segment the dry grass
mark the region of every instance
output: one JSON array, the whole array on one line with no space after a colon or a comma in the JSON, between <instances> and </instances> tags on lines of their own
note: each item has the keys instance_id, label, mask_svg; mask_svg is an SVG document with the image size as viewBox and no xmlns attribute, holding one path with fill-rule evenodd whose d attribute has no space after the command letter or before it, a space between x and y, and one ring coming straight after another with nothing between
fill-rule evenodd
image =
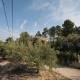
<instances>
[{"instance_id":1,"label":"dry grass","mask_svg":"<svg viewBox=\"0 0 80 80\"><path fill-rule=\"evenodd\" d=\"M52 73L51 73L47 70L41 70L39 75L35 76L33 76L29 77L31 76L26 77L28 76L22 77L21 76L21 80L71 80L59 74L54 72Z\"/></svg>"}]
</instances>

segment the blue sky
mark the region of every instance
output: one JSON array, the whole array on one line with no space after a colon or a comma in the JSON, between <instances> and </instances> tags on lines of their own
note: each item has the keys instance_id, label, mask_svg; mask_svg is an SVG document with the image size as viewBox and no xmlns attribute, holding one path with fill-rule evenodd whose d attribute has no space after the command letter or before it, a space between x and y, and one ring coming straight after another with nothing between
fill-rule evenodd
<instances>
[{"instance_id":1,"label":"blue sky","mask_svg":"<svg viewBox=\"0 0 80 80\"><path fill-rule=\"evenodd\" d=\"M80 0L13 0L14 6L14 14L13 12L14 16L13 15L14 19L14 38L19 37L19 34L24 31L26 31L30 33L32 35L34 35L39 29L41 32L44 27L49 27L57 25L61 25L64 21L66 19L71 19L74 23L75 21L75 25L79 26L80 24ZM3 6L1 0L0 1L0 39L3 40L10 36L8 32L4 15ZM8 19L10 30L11 32L11 0L4 0L5 5L6 7L6 11Z\"/></svg>"}]
</instances>

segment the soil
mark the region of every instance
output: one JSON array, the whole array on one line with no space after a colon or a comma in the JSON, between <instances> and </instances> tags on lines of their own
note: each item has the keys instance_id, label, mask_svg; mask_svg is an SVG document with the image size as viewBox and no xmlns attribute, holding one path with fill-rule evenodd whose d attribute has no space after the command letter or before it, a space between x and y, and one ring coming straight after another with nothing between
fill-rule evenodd
<instances>
[{"instance_id":1,"label":"soil","mask_svg":"<svg viewBox=\"0 0 80 80\"><path fill-rule=\"evenodd\" d=\"M14 65L12 65L7 61L0 62L0 66L3 66L3 67L0 67L1 70L0 70L0 80L71 80L61 75L61 74L57 73L54 71L51 74L50 71L47 69L40 70L38 74L27 74L27 73L22 73L22 74L11 74L11 73L8 73L8 71L10 71L10 68L12 69ZM4 74L5 71L5 74ZM8 64L9 64L9 65ZM11 66L12 66L12 67ZM9 69L9 70L8 69ZM8 70L8 71L7 70Z\"/></svg>"},{"instance_id":2,"label":"soil","mask_svg":"<svg viewBox=\"0 0 80 80\"><path fill-rule=\"evenodd\" d=\"M39 74L33 75L28 75L24 74L20 75L14 75L16 74L12 75L6 75L8 74L2 75L0 76L0 80L71 80L55 72L52 73L52 74L47 70L41 70Z\"/></svg>"}]
</instances>

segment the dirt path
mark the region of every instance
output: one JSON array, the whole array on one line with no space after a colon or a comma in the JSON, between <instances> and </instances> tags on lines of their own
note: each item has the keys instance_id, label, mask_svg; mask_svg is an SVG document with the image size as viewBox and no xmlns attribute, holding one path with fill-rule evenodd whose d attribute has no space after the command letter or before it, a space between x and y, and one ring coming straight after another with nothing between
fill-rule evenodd
<instances>
[{"instance_id":1,"label":"dirt path","mask_svg":"<svg viewBox=\"0 0 80 80\"><path fill-rule=\"evenodd\" d=\"M11 62L7 61L2 61L1 63L0 61L0 66L3 66Z\"/></svg>"},{"instance_id":2,"label":"dirt path","mask_svg":"<svg viewBox=\"0 0 80 80\"><path fill-rule=\"evenodd\" d=\"M74 80L80 80L80 69L76 69L64 67L62 68L58 68L55 70L54 68L52 69L66 77L71 79Z\"/></svg>"},{"instance_id":3,"label":"dirt path","mask_svg":"<svg viewBox=\"0 0 80 80\"><path fill-rule=\"evenodd\" d=\"M54 71L61 74L62 75L70 79L75 80L80 80L80 69L76 69L64 67L60 67L62 68L57 68L56 70L53 68ZM0 65L3 66L9 63L8 61L2 61L4 62L0 62ZM46 68L48 68L47 66Z\"/></svg>"}]
</instances>

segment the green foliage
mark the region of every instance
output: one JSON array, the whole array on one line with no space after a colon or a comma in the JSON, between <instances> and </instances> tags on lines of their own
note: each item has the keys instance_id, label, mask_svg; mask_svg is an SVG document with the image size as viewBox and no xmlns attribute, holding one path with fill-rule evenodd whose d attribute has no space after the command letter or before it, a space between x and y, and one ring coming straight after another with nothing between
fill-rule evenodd
<instances>
[{"instance_id":1,"label":"green foliage","mask_svg":"<svg viewBox=\"0 0 80 80\"><path fill-rule=\"evenodd\" d=\"M5 49L6 49L4 45L4 42L2 41L0 41L0 57L4 58L6 55Z\"/></svg>"},{"instance_id":2,"label":"green foliage","mask_svg":"<svg viewBox=\"0 0 80 80\"><path fill-rule=\"evenodd\" d=\"M40 31L38 31L35 36L41 36L41 35Z\"/></svg>"},{"instance_id":3,"label":"green foliage","mask_svg":"<svg viewBox=\"0 0 80 80\"><path fill-rule=\"evenodd\" d=\"M44 65L48 65L50 68L55 67L56 67L57 56L56 58L57 50L56 52L53 48L49 48L51 47L44 45L46 46L42 46L40 52L41 60Z\"/></svg>"},{"instance_id":4,"label":"green foliage","mask_svg":"<svg viewBox=\"0 0 80 80\"><path fill-rule=\"evenodd\" d=\"M12 62L17 62L21 60L18 58L20 58L17 47L15 43L16 42L10 42L6 44L6 55L7 53L6 58Z\"/></svg>"},{"instance_id":5,"label":"green foliage","mask_svg":"<svg viewBox=\"0 0 80 80\"><path fill-rule=\"evenodd\" d=\"M48 30L46 26L43 30L42 34L45 38L48 34Z\"/></svg>"},{"instance_id":6,"label":"green foliage","mask_svg":"<svg viewBox=\"0 0 80 80\"><path fill-rule=\"evenodd\" d=\"M21 44L21 45L16 44L16 42L8 42L7 44L6 42L5 50L6 56L5 54L6 59L13 63L17 64L20 63L28 65L30 67L35 67L40 68L44 66L45 65L49 66L50 68L54 66L55 66L56 62L56 51L55 50L50 48L46 43L46 45L40 44L32 45L32 43L28 43L28 45Z\"/></svg>"},{"instance_id":7,"label":"green foliage","mask_svg":"<svg viewBox=\"0 0 80 80\"><path fill-rule=\"evenodd\" d=\"M53 49L52 49L49 47L47 46L46 48L46 45L42 45L36 46L29 45L28 50L29 54L28 55L27 54L30 65L31 63L36 65L37 67L41 67L45 65L49 65L47 66L51 67L55 66L57 57L56 58L56 54L57 52ZM46 52L45 53L45 51L46 51Z\"/></svg>"},{"instance_id":8,"label":"green foliage","mask_svg":"<svg viewBox=\"0 0 80 80\"><path fill-rule=\"evenodd\" d=\"M68 41L74 41L80 39L80 38L79 34L71 34L66 37Z\"/></svg>"},{"instance_id":9,"label":"green foliage","mask_svg":"<svg viewBox=\"0 0 80 80\"><path fill-rule=\"evenodd\" d=\"M6 43L11 42L14 40L12 39L14 38L10 37L6 39Z\"/></svg>"},{"instance_id":10,"label":"green foliage","mask_svg":"<svg viewBox=\"0 0 80 80\"><path fill-rule=\"evenodd\" d=\"M20 35L21 38L29 37L29 36L28 32L22 32Z\"/></svg>"},{"instance_id":11,"label":"green foliage","mask_svg":"<svg viewBox=\"0 0 80 80\"><path fill-rule=\"evenodd\" d=\"M70 20L65 20L63 26L62 24L63 28L63 34L64 36L68 36L69 34L73 33L74 29L74 23Z\"/></svg>"},{"instance_id":12,"label":"green foliage","mask_svg":"<svg viewBox=\"0 0 80 80\"><path fill-rule=\"evenodd\" d=\"M62 30L61 26L57 25L55 29L56 29L55 32L58 36L61 36L62 34Z\"/></svg>"},{"instance_id":13,"label":"green foliage","mask_svg":"<svg viewBox=\"0 0 80 80\"><path fill-rule=\"evenodd\" d=\"M27 33L29 32L22 32L20 35L20 37L18 41L19 41L19 43L27 45L30 38L29 34Z\"/></svg>"},{"instance_id":14,"label":"green foliage","mask_svg":"<svg viewBox=\"0 0 80 80\"><path fill-rule=\"evenodd\" d=\"M53 37L55 36L55 27L54 26L50 28L49 31L49 35Z\"/></svg>"}]
</instances>

